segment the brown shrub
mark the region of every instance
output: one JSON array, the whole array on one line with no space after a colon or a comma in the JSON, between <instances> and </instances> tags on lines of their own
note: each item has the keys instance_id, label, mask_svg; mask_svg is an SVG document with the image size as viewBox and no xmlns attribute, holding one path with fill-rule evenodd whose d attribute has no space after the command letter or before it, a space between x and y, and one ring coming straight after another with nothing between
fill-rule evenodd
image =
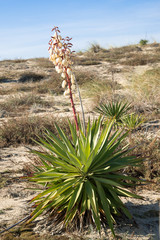
<instances>
[{"instance_id":1,"label":"brown shrub","mask_svg":"<svg viewBox=\"0 0 160 240\"><path fill-rule=\"evenodd\" d=\"M33 72L24 72L21 76L18 81L21 83L30 82L36 82L40 81L45 78L45 75L43 74L37 74Z\"/></svg>"},{"instance_id":2,"label":"brown shrub","mask_svg":"<svg viewBox=\"0 0 160 240\"><path fill-rule=\"evenodd\" d=\"M24 110L24 108L27 108L35 104L39 104L39 105L48 107L52 105L54 103L51 103L42 99L40 96L38 96L31 94L26 94L28 95L12 96L7 99L9 100L0 103L0 109L9 112L13 112L17 113L17 111Z\"/></svg>"},{"instance_id":3,"label":"brown shrub","mask_svg":"<svg viewBox=\"0 0 160 240\"><path fill-rule=\"evenodd\" d=\"M132 53L134 54L129 54L125 57L127 58L126 60L122 60L121 63L121 64L131 66L145 65L151 63L156 63L160 61L160 55L158 54L153 55L149 54L144 54L140 53L138 54Z\"/></svg>"},{"instance_id":4,"label":"brown shrub","mask_svg":"<svg viewBox=\"0 0 160 240\"><path fill-rule=\"evenodd\" d=\"M43 132L47 129L51 131L58 136L54 123L58 123L59 126L65 131L67 135L70 135L68 124L68 121L64 118L59 119L52 117L27 117L26 115L26 117L14 119L10 120L2 125L0 128L0 146L3 147L8 147L12 145L16 146L19 144L35 144L33 140L38 140L38 136L43 138Z\"/></svg>"},{"instance_id":5,"label":"brown shrub","mask_svg":"<svg viewBox=\"0 0 160 240\"><path fill-rule=\"evenodd\" d=\"M48 60L50 59L46 58L36 58L35 60L38 66L42 68L53 68L54 66L52 62Z\"/></svg>"},{"instance_id":6,"label":"brown shrub","mask_svg":"<svg viewBox=\"0 0 160 240\"><path fill-rule=\"evenodd\" d=\"M97 76L94 74L88 71L75 71L75 74L78 85L81 86L87 83L93 82L93 81L97 80Z\"/></svg>"}]
</instances>

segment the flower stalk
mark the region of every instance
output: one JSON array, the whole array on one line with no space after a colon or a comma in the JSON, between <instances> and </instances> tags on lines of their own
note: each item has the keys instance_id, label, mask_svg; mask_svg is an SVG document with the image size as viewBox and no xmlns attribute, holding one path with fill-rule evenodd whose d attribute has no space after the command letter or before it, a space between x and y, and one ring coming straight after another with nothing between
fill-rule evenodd
<instances>
[{"instance_id":1,"label":"flower stalk","mask_svg":"<svg viewBox=\"0 0 160 240\"><path fill-rule=\"evenodd\" d=\"M72 48L72 43L70 43L71 38L68 37L64 38L61 37L59 27L55 27L51 30L55 32L50 41L49 40L49 45L50 61L52 61L55 66L55 70L59 73L61 73L61 77L64 79L62 83L62 88L66 89L64 90L64 96L68 96L69 95L73 112L74 118L76 125L76 129L78 133L79 129L78 122L74 101L73 98L73 94L76 89L77 89L81 107L82 111L83 125L84 133L85 135L85 120L83 107L80 93L76 79L72 69L72 65L73 63L71 59L73 51L70 50L71 46Z\"/></svg>"},{"instance_id":2,"label":"flower stalk","mask_svg":"<svg viewBox=\"0 0 160 240\"><path fill-rule=\"evenodd\" d=\"M72 92L70 79L67 73L67 70L65 69L66 70L66 74L67 80L69 91L70 97L71 105L73 112L74 117L76 125L76 129L78 133L79 130L78 122L77 118L75 106L73 99L73 95Z\"/></svg>"}]
</instances>

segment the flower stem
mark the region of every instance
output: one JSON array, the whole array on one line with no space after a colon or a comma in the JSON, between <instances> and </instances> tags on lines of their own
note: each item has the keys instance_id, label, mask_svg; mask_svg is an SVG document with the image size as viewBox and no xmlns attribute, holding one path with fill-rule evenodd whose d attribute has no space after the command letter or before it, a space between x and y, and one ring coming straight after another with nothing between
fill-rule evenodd
<instances>
[{"instance_id":1,"label":"flower stem","mask_svg":"<svg viewBox=\"0 0 160 240\"><path fill-rule=\"evenodd\" d=\"M77 118L75 106L73 99L73 97L72 92L70 79L67 73L67 69L65 72L66 72L67 80L68 85L69 89L70 96L71 104L73 112L76 125L76 129L78 133L79 130L78 122Z\"/></svg>"},{"instance_id":2,"label":"flower stem","mask_svg":"<svg viewBox=\"0 0 160 240\"><path fill-rule=\"evenodd\" d=\"M75 78L75 81L78 93L81 107L83 122L83 126L84 134L86 137L85 123L85 116L83 106L80 92L78 84Z\"/></svg>"}]
</instances>

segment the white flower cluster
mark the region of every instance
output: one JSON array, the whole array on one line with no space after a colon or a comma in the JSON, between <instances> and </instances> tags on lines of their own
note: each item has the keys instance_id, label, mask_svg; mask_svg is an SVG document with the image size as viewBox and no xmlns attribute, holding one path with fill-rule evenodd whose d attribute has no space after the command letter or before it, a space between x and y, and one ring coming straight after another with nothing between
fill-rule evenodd
<instances>
[{"instance_id":1,"label":"white flower cluster","mask_svg":"<svg viewBox=\"0 0 160 240\"><path fill-rule=\"evenodd\" d=\"M50 56L49 60L52 61L55 66L56 71L62 75L60 76L64 79L62 83L62 88L64 88L65 89L64 94L65 96L69 94L70 94L71 89L73 92L75 89L75 76L73 72L71 67L72 65L71 57L72 51L71 53L70 47L73 45L69 42L71 39L67 37L64 40L59 34L60 32L58 28L56 27L53 29L55 32L54 36L52 36L50 41L49 44L49 50Z\"/></svg>"}]
</instances>

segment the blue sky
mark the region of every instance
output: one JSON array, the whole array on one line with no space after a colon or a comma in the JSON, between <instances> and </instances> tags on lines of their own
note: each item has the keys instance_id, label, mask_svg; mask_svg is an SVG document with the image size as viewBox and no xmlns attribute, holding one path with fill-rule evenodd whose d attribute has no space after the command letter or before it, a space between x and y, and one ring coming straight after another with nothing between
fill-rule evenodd
<instances>
[{"instance_id":1,"label":"blue sky","mask_svg":"<svg viewBox=\"0 0 160 240\"><path fill-rule=\"evenodd\" d=\"M97 43L106 48L138 43L140 39L147 39L151 42L155 41L160 42L160 0L25 0L0 0L0 60L5 59L27 58L40 57L48 57L48 44L51 34L51 28L55 26L59 26L63 37L68 36L73 38L72 43L76 51L88 49L91 43Z\"/></svg>"}]
</instances>

